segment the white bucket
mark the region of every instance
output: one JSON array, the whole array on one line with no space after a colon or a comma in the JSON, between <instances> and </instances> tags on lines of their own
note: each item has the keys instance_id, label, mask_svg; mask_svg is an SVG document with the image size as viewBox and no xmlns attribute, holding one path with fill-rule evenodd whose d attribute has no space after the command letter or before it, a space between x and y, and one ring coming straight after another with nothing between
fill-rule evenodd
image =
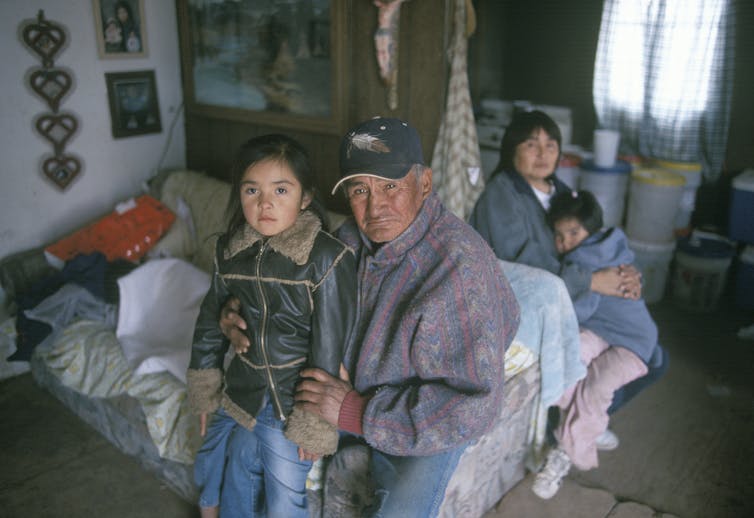
<instances>
[{"instance_id":1,"label":"white bucket","mask_svg":"<svg viewBox=\"0 0 754 518\"><path fill-rule=\"evenodd\" d=\"M675 229L685 229L690 226L691 218L695 208L696 193L702 182L702 166L700 163L667 161L663 160L655 160L655 167L682 175L686 180L675 221Z\"/></svg>"},{"instance_id":2,"label":"white bucket","mask_svg":"<svg viewBox=\"0 0 754 518\"><path fill-rule=\"evenodd\" d=\"M694 233L689 237L679 241L675 257L676 261L673 282L673 299L675 304L684 309L699 312L708 312L716 309L725 284L728 270L731 264L734 251L732 244L723 237L705 234L709 237L699 237Z\"/></svg>"},{"instance_id":3,"label":"white bucket","mask_svg":"<svg viewBox=\"0 0 754 518\"><path fill-rule=\"evenodd\" d=\"M556 177L562 181L573 190L577 190L579 183L579 176L581 159L578 155L567 153L563 153L559 162L558 168L556 170Z\"/></svg>"},{"instance_id":4,"label":"white bucket","mask_svg":"<svg viewBox=\"0 0 754 518\"><path fill-rule=\"evenodd\" d=\"M622 226L626 194L631 168L629 163L618 160L612 168L597 167L592 161L583 162L580 169L579 180L579 189L590 191L598 201L603 211L603 217L604 227Z\"/></svg>"},{"instance_id":5,"label":"white bucket","mask_svg":"<svg viewBox=\"0 0 754 518\"><path fill-rule=\"evenodd\" d=\"M642 297L647 304L652 304L661 300L665 293L670 265L676 245L675 241L658 244L629 239L628 243L635 256L634 264L642 274Z\"/></svg>"},{"instance_id":6,"label":"white bucket","mask_svg":"<svg viewBox=\"0 0 754 518\"><path fill-rule=\"evenodd\" d=\"M638 168L631 175L626 222L626 234L632 239L640 241L655 243L666 243L674 238L674 234L676 215L678 211L685 181L684 177L678 174L659 169Z\"/></svg>"}]
</instances>

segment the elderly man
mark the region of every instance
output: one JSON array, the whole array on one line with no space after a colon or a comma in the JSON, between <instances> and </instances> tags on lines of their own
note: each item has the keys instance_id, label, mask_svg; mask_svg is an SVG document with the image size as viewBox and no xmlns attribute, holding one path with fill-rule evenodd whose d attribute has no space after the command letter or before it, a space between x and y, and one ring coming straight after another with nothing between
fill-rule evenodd
<instances>
[{"instance_id":1,"label":"elderly man","mask_svg":"<svg viewBox=\"0 0 754 518\"><path fill-rule=\"evenodd\" d=\"M376 117L355 127L343 138L340 151L341 178L332 191L342 187L354 215L338 229L338 237L354 250L358 264L358 323L346 349L340 380L317 368L304 369L295 399L301 408L321 417L371 447L371 475L377 489L373 512L381 516L436 516L449 480L464 449L489 429L501 408L504 371L504 353L518 328L519 310L514 294L499 268L493 251L471 227L448 211L432 191L432 169L425 167L418 133L402 120ZM236 314L223 318L221 326L238 348L249 344L231 324L242 324Z\"/></svg>"}]
</instances>

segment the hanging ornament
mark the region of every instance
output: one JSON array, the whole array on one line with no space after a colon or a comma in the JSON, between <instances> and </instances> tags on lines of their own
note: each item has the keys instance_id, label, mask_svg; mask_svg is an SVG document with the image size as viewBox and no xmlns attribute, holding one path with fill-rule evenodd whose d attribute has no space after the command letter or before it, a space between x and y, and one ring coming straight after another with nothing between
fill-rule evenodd
<instances>
[{"instance_id":1,"label":"hanging ornament","mask_svg":"<svg viewBox=\"0 0 754 518\"><path fill-rule=\"evenodd\" d=\"M378 9L378 27L374 35L375 48L380 78L388 90L387 95L387 105L392 110L396 110L398 106L397 82L398 70L398 61L400 6L406 0L374 0L374 4Z\"/></svg>"},{"instance_id":2,"label":"hanging ornament","mask_svg":"<svg viewBox=\"0 0 754 518\"><path fill-rule=\"evenodd\" d=\"M42 67L33 67L27 74L28 83L32 91L45 101L52 113L43 113L35 119L35 128L42 137L53 145L53 156L46 155L42 157L41 164L42 173L60 188L64 190L82 169L81 161L76 157L65 153L65 147L78 129L78 122L74 114L66 113L58 113L61 101L73 86L72 76L68 71L54 66L55 55L66 45L66 32L62 27L44 18L44 12L40 9L36 20L24 22L21 32L23 41L31 51L42 59Z\"/></svg>"}]
</instances>

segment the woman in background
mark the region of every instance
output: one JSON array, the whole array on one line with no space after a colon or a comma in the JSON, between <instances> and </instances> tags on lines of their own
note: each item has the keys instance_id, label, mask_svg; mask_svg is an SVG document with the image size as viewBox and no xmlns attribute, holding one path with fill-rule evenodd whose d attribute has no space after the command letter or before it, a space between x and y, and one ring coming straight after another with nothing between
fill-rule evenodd
<instances>
[{"instance_id":1,"label":"woman in background","mask_svg":"<svg viewBox=\"0 0 754 518\"><path fill-rule=\"evenodd\" d=\"M561 153L561 133L557 124L543 111L516 113L507 129L501 143L499 162L470 217L470 223L488 242L499 259L543 269L562 277L572 301L592 291L602 295L639 299L641 295L641 275L632 265L621 265L604 268L594 272L578 263L561 263L552 231L547 222L546 215L552 197L558 193L571 192L570 188L555 176ZM648 374L615 391L612 404L608 412L612 413L661 376L667 368L667 355L659 344L648 365ZM597 448L612 449L618 446L618 438L609 429L597 439Z\"/></svg>"}]
</instances>

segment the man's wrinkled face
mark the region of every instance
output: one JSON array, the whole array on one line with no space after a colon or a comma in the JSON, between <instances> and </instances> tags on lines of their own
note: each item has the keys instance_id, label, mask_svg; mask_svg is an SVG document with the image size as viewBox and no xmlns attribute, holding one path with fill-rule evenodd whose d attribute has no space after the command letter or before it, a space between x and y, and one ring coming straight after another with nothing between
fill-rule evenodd
<instances>
[{"instance_id":1,"label":"man's wrinkled face","mask_svg":"<svg viewBox=\"0 0 754 518\"><path fill-rule=\"evenodd\" d=\"M346 182L345 190L358 227L373 243L384 243L393 240L403 233L415 219L421 208L424 201L431 192L432 182L432 170L425 167L423 171L418 177L412 170L400 180L390 180L366 175L354 177Z\"/></svg>"}]
</instances>

